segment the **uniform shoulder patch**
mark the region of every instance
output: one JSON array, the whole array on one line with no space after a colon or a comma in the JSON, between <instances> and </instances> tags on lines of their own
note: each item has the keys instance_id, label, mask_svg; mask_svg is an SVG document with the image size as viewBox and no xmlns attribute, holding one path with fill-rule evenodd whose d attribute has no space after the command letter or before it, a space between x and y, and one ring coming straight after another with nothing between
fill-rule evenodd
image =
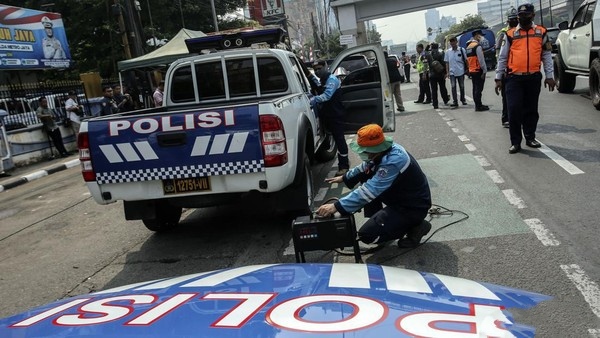
<instances>
[{"instance_id":1,"label":"uniform shoulder patch","mask_svg":"<svg viewBox=\"0 0 600 338\"><path fill-rule=\"evenodd\" d=\"M388 169L386 168L379 168L377 172L377 176L381 178L383 178L387 177L388 173Z\"/></svg>"}]
</instances>

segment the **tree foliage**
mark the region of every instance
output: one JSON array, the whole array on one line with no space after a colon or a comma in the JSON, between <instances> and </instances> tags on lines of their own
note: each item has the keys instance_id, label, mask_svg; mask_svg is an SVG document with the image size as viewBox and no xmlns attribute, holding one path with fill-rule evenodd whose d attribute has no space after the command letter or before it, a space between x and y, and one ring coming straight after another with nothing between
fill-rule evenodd
<instances>
[{"instance_id":1,"label":"tree foliage","mask_svg":"<svg viewBox=\"0 0 600 338\"><path fill-rule=\"evenodd\" d=\"M15 6L37 10L59 12L62 16L71 54L75 66L70 72L61 72L60 77L78 78L79 73L98 71L102 77L116 76L116 62L125 59L123 44L117 19L111 10L114 0L3 0L4 5ZM215 31L210 0L140 0L141 10L125 18L127 25L130 18L140 20L144 35L140 37L145 52L149 52L152 47L146 46L145 42L154 36L160 39L171 39L183 26L188 29L206 32L211 32ZM226 14L244 6L247 0L215 1L217 17L222 17ZM220 30L256 25L256 21L248 23L242 20L218 20ZM126 9L126 1L132 0L117 0ZM52 77L53 72L45 72Z\"/></svg>"}]
</instances>

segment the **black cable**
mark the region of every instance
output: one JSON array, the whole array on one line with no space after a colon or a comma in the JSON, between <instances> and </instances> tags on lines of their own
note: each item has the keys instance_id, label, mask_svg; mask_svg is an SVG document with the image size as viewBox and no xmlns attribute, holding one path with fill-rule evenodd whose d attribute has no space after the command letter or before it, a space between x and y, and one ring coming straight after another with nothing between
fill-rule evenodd
<instances>
[{"instance_id":1,"label":"black cable","mask_svg":"<svg viewBox=\"0 0 600 338\"><path fill-rule=\"evenodd\" d=\"M428 221L431 221L435 217L447 216L452 217L455 213L459 213L464 216L460 219L452 222L441 227L437 229L428 237L423 241L416 246L403 251L400 253L387 258L384 260L377 263L379 264L385 262L403 255L418 248L430 240L435 234L444 229L454 224L464 221L470 217L467 213L459 210L452 210L447 208L440 205L432 204L432 207L428 210L429 217ZM361 250L361 254L373 253L382 249L386 246L382 245L362 251ZM346 256L354 256L353 250L352 252L345 252L340 250L334 249L335 252L341 255Z\"/></svg>"}]
</instances>

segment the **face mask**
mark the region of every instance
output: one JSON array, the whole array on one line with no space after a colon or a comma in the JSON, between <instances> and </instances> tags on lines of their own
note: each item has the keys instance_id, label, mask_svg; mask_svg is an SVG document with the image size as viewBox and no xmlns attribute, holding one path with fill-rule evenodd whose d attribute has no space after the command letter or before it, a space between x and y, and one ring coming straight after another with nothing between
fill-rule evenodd
<instances>
[{"instance_id":1,"label":"face mask","mask_svg":"<svg viewBox=\"0 0 600 338\"><path fill-rule=\"evenodd\" d=\"M369 161L369 154L364 152L358 154L359 158L363 161Z\"/></svg>"},{"instance_id":2,"label":"face mask","mask_svg":"<svg viewBox=\"0 0 600 338\"><path fill-rule=\"evenodd\" d=\"M518 21L521 27L527 27L531 25L533 18L531 17L520 17L519 16Z\"/></svg>"}]
</instances>

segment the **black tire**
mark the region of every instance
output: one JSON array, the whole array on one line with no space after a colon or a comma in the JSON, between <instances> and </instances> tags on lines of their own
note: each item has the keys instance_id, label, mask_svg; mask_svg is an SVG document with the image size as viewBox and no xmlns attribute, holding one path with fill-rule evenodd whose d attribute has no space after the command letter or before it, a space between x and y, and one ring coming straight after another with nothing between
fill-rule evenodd
<instances>
[{"instance_id":1,"label":"black tire","mask_svg":"<svg viewBox=\"0 0 600 338\"><path fill-rule=\"evenodd\" d=\"M600 110L600 59L596 58L592 62L590 66L589 75L589 82L590 94L592 103L597 110Z\"/></svg>"},{"instance_id":2,"label":"black tire","mask_svg":"<svg viewBox=\"0 0 600 338\"><path fill-rule=\"evenodd\" d=\"M171 230L178 225L182 212L182 208L180 207L173 206L165 202L156 202L155 208L156 218L152 219L144 219L142 220L144 224L149 230L157 232L165 232Z\"/></svg>"},{"instance_id":3,"label":"black tire","mask_svg":"<svg viewBox=\"0 0 600 338\"><path fill-rule=\"evenodd\" d=\"M554 62L554 75L558 92L563 93L572 93L575 87L576 83L576 75L565 72L566 68L562 59L560 51L556 55Z\"/></svg>"},{"instance_id":4,"label":"black tire","mask_svg":"<svg viewBox=\"0 0 600 338\"><path fill-rule=\"evenodd\" d=\"M310 163L308 156L305 153L302 164L303 166L301 173L302 177L300 181L292 188L290 192L292 195L292 201L288 208L289 213L294 216L304 215L308 215L311 213L311 209L314 199L314 185Z\"/></svg>"},{"instance_id":5,"label":"black tire","mask_svg":"<svg viewBox=\"0 0 600 338\"><path fill-rule=\"evenodd\" d=\"M335 141L332 134L327 133L325 139L320 146L316 152L315 157L317 161L322 162L326 162L332 160L336 155L337 149Z\"/></svg>"}]
</instances>

